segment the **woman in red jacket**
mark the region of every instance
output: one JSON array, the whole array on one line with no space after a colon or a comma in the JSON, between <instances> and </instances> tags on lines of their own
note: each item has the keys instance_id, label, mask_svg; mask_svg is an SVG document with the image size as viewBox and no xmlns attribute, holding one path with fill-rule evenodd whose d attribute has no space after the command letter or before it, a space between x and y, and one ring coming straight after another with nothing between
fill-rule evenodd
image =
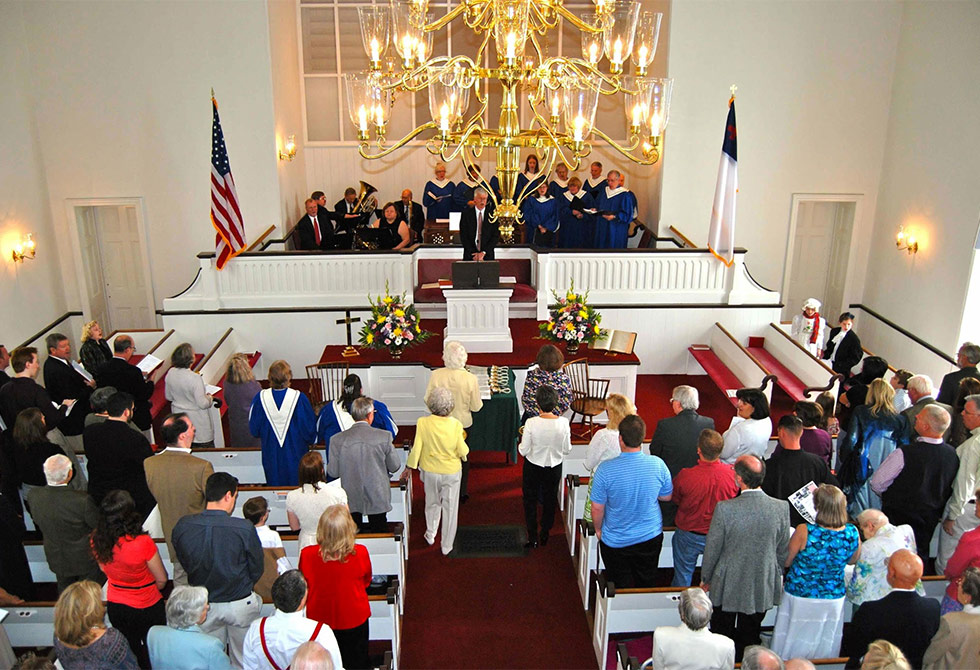
<instances>
[{"instance_id":1,"label":"woman in red jacket","mask_svg":"<svg viewBox=\"0 0 980 670\"><path fill-rule=\"evenodd\" d=\"M344 667L350 670L358 670L370 667L368 653L370 607L366 589L371 584L372 571L369 553L363 545L355 544L357 527L345 505L334 505L327 508L320 517L317 530L317 544L304 548L300 555L299 568L308 581L309 589L306 611L309 618L326 624L334 631L341 653Z\"/></svg>"}]
</instances>

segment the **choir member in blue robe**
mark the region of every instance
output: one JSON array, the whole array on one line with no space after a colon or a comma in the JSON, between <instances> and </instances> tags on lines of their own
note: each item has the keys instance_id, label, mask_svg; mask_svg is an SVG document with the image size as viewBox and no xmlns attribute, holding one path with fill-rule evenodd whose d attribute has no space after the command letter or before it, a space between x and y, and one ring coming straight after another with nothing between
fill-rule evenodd
<instances>
[{"instance_id":1,"label":"choir member in blue robe","mask_svg":"<svg viewBox=\"0 0 980 670\"><path fill-rule=\"evenodd\" d=\"M619 186L620 180L620 173L614 169L608 173L606 188L601 191L596 201L597 215L595 241L596 248L626 248L627 244L629 225L632 220L635 209L635 198L625 187Z\"/></svg>"},{"instance_id":2,"label":"choir member in blue robe","mask_svg":"<svg viewBox=\"0 0 980 670\"><path fill-rule=\"evenodd\" d=\"M589 193L596 200L600 192L606 187L607 183L606 179L603 175L603 167L601 163L597 161L591 164L590 169L590 175L583 184L583 189Z\"/></svg>"},{"instance_id":3,"label":"choir member in blue robe","mask_svg":"<svg viewBox=\"0 0 980 670\"><path fill-rule=\"evenodd\" d=\"M263 464L267 486L296 486L298 482L298 470L300 459L314 442L316 435L316 417L309 399L302 393L289 387L292 375L290 367L286 361L279 360L272 363L269 369L269 379L271 388L260 391L253 400L249 415L249 428L252 435L260 438Z\"/></svg>"},{"instance_id":4,"label":"choir member in blue robe","mask_svg":"<svg viewBox=\"0 0 980 670\"><path fill-rule=\"evenodd\" d=\"M469 169L466 177L456 184L453 197L453 206L452 211L457 212L463 212L469 207L473 207L473 191L481 185L480 169L479 165L472 165Z\"/></svg>"},{"instance_id":5,"label":"choir member in blue robe","mask_svg":"<svg viewBox=\"0 0 980 670\"><path fill-rule=\"evenodd\" d=\"M537 188L537 184L531 184L538 181L547 183L547 175L541 173L537 156L535 154L531 154L526 158L525 169L517 175L516 190L514 196L515 200L519 199L527 188L527 198L534 198L534 192Z\"/></svg>"},{"instance_id":6,"label":"choir member in blue robe","mask_svg":"<svg viewBox=\"0 0 980 670\"><path fill-rule=\"evenodd\" d=\"M426 208L426 216L427 220L447 219L453 206L453 197L456 185L446 177L446 165L440 161L435 167L435 179L428 181L425 185L423 197L423 204Z\"/></svg>"},{"instance_id":7,"label":"choir member in blue robe","mask_svg":"<svg viewBox=\"0 0 980 670\"><path fill-rule=\"evenodd\" d=\"M559 163L555 169L555 173L550 184L549 194L558 199L568 190L568 167L563 163Z\"/></svg>"},{"instance_id":8,"label":"choir member in blue robe","mask_svg":"<svg viewBox=\"0 0 980 670\"><path fill-rule=\"evenodd\" d=\"M595 210L595 202L591 195L582 189L582 184L578 177L573 176L568 183L568 190L557 198L560 230L559 241L561 247L575 249L592 248L595 234L595 215L586 210Z\"/></svg>"},{"instance_id":9,"label":"choir member in blue robe","mask_svg":"<svg viewBox=\"0 0 980 670\"><path fill-rule=\"evenodd\" d=\"M497 202L499 203L501 199L501 195L498 176L495 175L491 177L490 183L490 187L495 197Z\"/></svg>"},{"instance_id":10,"label":"choir member in blue robe","mask_svg":"<svg viewBox=\"0 0 980 670\"><path fill-rule=\"evenodd\" d=\"M528 198L525 202L524 215L525 225L530 243L534 243L536 246L549 248L555 246L555 239L559 226L557 200L548 193L550 186L542 180L534 197Z\"/></svg>"},{"instance_id":11,"label":"choir member in blue robe","mask_svg":"<svg viewBox=\"0 0 980 670\"><path fill-rule=\"evenodd\" d=\"M341 397L330 402L322 408L317 423L317 442L325 445L329 449L330 438L334 435L351 427L355 422L351 416L350 411L353 401L363 395L361 381L358 375L350 374L344 379ZM387 406L379 400L372 399L375 411L372 427L390 431L393 438L397 435L398 428Z\"/></svg>"}]
</instances>

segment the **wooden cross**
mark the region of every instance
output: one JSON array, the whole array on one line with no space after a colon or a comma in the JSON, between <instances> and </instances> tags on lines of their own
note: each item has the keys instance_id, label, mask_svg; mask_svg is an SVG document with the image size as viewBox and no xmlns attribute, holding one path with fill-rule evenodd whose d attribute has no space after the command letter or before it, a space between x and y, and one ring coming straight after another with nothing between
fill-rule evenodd
<instances>
[{"instance_id":1,"label":"wooden cross","mask_svg":"<svg viewBox=\"0 0 980 670\"><path fill-rule=\"evenodd\" d=\"M352 319L350 310L345 310L345 318L336 321L337 324L346 324L347 340L347 345L342 354L345 357L350 357L359 355L358 350L352 346L352 336L351 325L361 321L360 317Z\"/></svg>"}]
</instances>

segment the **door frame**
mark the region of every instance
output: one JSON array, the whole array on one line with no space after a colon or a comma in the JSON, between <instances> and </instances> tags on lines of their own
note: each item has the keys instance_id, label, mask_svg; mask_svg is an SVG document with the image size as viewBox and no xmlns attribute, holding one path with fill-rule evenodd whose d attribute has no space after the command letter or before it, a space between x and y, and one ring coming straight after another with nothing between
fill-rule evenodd
<instances>
[{"instance_id":1,"label":"door frame","mask_svg":"<svg viewBox=\"0 0 980 670\"><path fill-rule=\"evenodd\" d=\"M135 209L137 229L140 245L140 261L146 272L145 283L146 288L145 295L150 314L153 316L154 325L158 325L159 319L156 313L156 306L153 288L153 275L148 252L148 243L149 239L146 222L145 200L141 197L104 197L100 198L69 198L65 200L67 217L69 224L71 244L76 276L79 287L87 287L87 281L85 276L76 211L76 207L131 206ZM91 306L87 290L80 290L79 295L83 313L87 319L91 314Z\"/></svg>"},{"instance_id":2,"label":"door frame","mask_svg":"<svg viewBox=\"0 0 980 670\"><path fill-rule=\"evenodd\" d=\"M799 209L800 205L805 202L820 202L853 203L855 207L851 231L846 273L844 280L842 307L845 311L850 303L856 301L851 285L854 278L853 268L859 255L859 249L861 245L857 236L859 225L862 220L865 201L865 194L845 193L793 193L791 199L791 208L787 239L784 255L784 269L780 287L780 295L784 301L788 295L788 285L791 278L796 229L798 225Z\"/></svg>"}]
</instances>

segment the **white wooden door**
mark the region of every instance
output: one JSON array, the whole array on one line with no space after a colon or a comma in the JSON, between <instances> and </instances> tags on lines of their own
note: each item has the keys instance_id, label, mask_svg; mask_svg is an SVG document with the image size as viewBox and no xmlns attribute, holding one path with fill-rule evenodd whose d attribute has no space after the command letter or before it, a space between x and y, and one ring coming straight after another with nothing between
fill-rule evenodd
<instances>
[{"instance_id":1,"label":"white wooden door","mask_svg":"<svg viewBox=\"0 0 980 670\"><path fill-rule=\"evenodd\" d=\"M828 266L827 281L824 293L825 297L823 311L828 323L832 326L836 326L838 316L847 308L843 303L845 283L846 279L856 205L852 202L840 202L835 204L834 223L831 248Z\"/></svg>"},{"instance_id":2,"label":"white wooden door","mask_svg":"<svg viewBox=\"0 0 980 670\"><path fill-rule=\"evenodd\" d=\"M783 319L787 321L800 311L802 303L808 298L813 297L825 303L830 261L834 244L834 239L837 203L833 202L808 201L799 203L791 264L791 273L784 302ZM822 309L823 316L827 315L826 309ZM845 269L847 258L844 254Z\"/></svg>"},{"instance_id":3,"label":"white wooden door","mask_svg":"<svg viewBox=\"0 0 980 670\"><path fill-rule=\"evenodd\" d=\"M84 283L83 289L86 293L88 300L89 314L85 315L88 319L97 320L106 334L112 332L113 326L108 310L105 279L102 272L103 264L101 255L95 207L75 207L75 214L78 230L79 245Z\"/></svg>"},{"instance_id":4,"label":"white wooden door","mask_svg":"<svg viewBox=\"0 0 980 670\"><path fill-rule=\"evenodd\" d=\"M103 263L103 271L109 315L114 328L134 329L155 327L156 323L151 304L147 300L147 277L136 209L133 205L101 206L95 208Z\"/></svg>"}]
</instances>

